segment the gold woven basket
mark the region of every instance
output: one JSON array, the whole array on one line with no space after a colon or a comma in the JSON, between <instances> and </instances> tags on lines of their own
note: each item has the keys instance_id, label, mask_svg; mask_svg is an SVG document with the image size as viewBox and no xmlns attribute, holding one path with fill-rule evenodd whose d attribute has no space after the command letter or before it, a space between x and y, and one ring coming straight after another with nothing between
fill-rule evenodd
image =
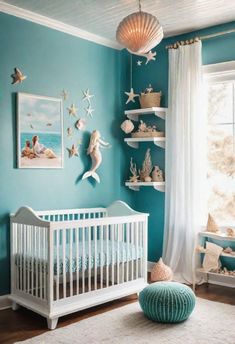
<instances>
[{"instance_id":1,"label":"gold woven basket","mask_svg":"<svg viewBox=\"0 0 235 344\"><path fill-rule=\"evenodd\" d=\"M160 91L161 92L157 92L145 93L141 93L140 98L139 96L141 108L159 107L160 107L161 99L162 92Z\"/></svg>"}]
</instances>

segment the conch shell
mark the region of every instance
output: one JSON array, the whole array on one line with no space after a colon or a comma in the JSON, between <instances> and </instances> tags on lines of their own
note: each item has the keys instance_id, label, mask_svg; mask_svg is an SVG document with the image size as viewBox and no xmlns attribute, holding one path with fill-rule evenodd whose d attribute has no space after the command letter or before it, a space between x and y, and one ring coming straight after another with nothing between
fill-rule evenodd
<instances>
[{"instance_id":1,"label":"conch shell","mask_svg":"<svg viewBox=\"0 0 235 344\"><path fill-rule=\"evenodd\" d=\"M151 272L151 280L152 282L163 281L171 281L173 277L173 273L170 267L168 267L163 261L161 257L158 262L155 264L154 265Z\"/></svg>"},{"instance_id":2,"label":"conch shell","mask_svg":"<svg viewBox=\"0 0 235 344\"><path fill-rule=\"evenodd\" d=\"M206 231L214 233L219 232L220 232L220 230L218 226L213 217L209 214L208 215L208 219L207 224Z\"/></svg>"}]
</instances>

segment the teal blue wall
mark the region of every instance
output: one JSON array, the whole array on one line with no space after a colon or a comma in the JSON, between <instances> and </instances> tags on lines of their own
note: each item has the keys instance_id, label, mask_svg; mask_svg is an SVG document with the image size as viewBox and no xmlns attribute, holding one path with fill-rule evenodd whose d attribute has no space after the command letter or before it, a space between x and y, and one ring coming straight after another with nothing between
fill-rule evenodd
<instances>
[{"instance_id":1,"label":"teal blue wall","mask_svg":"<svg viewBox=\"0 0 235 344\"><path fill-rule=\"evenodd\" d=\"M142 58L133 55L133 86L136 94L142 91L151 83L154 89L163 92L162 106L167 106L168 84L168 52L165 48L166 45L173 43L177 41L226 30L231 28L235 28L235 22L221 25L171 38L164 39L161 44L154 49L157 53L157 57L155 62L152 61L144 66L145 58L141 67L137 66L136 61ZM134 197L135 201L135 208L140 211L150 212L149 223L149 243L148 247L149 253L149 260L154 261L162 255L162 249L164 222L164 194L149 188L142 188L140 192L136 193ZM235 60L235 33L226 35L205 41L203 41L202 56L203 64L209 64L222 62L231 60ZM140 164L144 157L145 152L148 146L151 148L153 164L157 164L164 169L164 150L153 145L142 145L141 149L137 152L130 148L127 153L128 157L133 156ZM147 120L150 124L153 121L160 129L164 127L164 121L155 118L152 120L150 116ZM140 106L137 102L136 104L128 104L127 107L131 108ZM126 89L130 87L129 79L127 80ZM129 57L127 57L127 63L129 63Z\"/></svg>"},{"instance_id":2,"label":"teal blue wall","mask_svg":"<svg viewBox=\"0 0 235 344\"><path fill-rule=\"evenodd\" d=\"M106 205L120 197L125 200L125 189L120 190L121 177L120 163L122 151L120 144L120 134L119 125L121 120L122 106L120 94L121 84L125 79L125 73L121 74L122 55L119 51L99 45L26 21L0 13L0 43L1 49L0 70L0 215L0 295L9 292L9 213L16 211L21 205L28 205L36 209L47 209L83 207ZM82 157L69 159L65 149L64 169L56 170L43 169L39 170L16 169L16 124L15 101L16 91L55 97L59 97L63 88L69 91L69 99L64 104L64 143L66 148L81 137L83 141L81 153ZM88 141L88 133L94 129L99 129L103 137L112 144L112 149L103 149L103 162L98 171L101 178L101 183L95 186L87 180L80 182L79 177L89 165L89 159L85 151ZM87 131L82 134L77 132L72 140L66 137L66 128L76 121L70 121L66 109L73 101L78 107L80 116L85 114L84 108L85 104L82 100L82 91L89 87L91 92L96 96L92 100L95 110L93 119L88 119ZM27 75L27 79L21 84L17 86L11 85L11 77L14 67L18 67ZM126 200L130 201L131 196L127 195Z\"/></svg>"},{"instance_id":3,"label":"teal blue wall","mask_svg":"<svg viewBox=\"0 0 235 344\"><path fill-rule=\"evenodd\" d=\"M121 198L138 210L150 213L149 224L149 260L156 260L161 254L162 248L164 217L164 194L147 188L136 193L125 188L124 181L129 175L129 159L132 155L141 164L147 146L143 146L140 150L134 151L122 142L123 135L118 128L124 118L123 109L130 107L124 105L126 98L123 92L129 88L129 54L125 51L121 52L108 48L10 16L0 13L0 40L1 52L0 75L0 238L0 295L9 293L9 213L16 211L18 207L24 204L37 209L84 207L107 205L114 200ZM15 97L17 92L24 92L55 97L59 97L63 87L69 91L69 100L64 103L64 142L65 148L82 137L81 158L69 159L65 150L64 170L25 170L16 168L16 106ZM163 91L163 106L167 106L168 55L164 45L177 41L177 36L162 42L157 48L157 60L139 68L135 63L137 57L133 57L133 80L135 91L143 90L150 82L155 89ZM88 181L80 182L80 176L89 165L89 159L85 155L89 134L94 129L99 129L103 137L112 144L112 148L103 152L103 163L99 170L101 184L95 185ZM83 133L76 133L73 140L67 138L65 130L71 123L66 109L73 101L78 107L80 116L85 115L81 92L88 87L95 96L93 102L95 109L94 118L88 121L87 130ZM203 63L214 63L235 59L235 34L203 42ZM15 67L19 67L27 75L27 79L20 85L12 86L10 77ZM153 162L164 169L164 150L152 146ZM200 35L235 27L235 22L201 31ZM155 119L159 128L164 128L164 121ZM193 37L198 33L190 33L179 38ZM138 106L137 102L129 106Z\"/></svg>"}]
</instances>

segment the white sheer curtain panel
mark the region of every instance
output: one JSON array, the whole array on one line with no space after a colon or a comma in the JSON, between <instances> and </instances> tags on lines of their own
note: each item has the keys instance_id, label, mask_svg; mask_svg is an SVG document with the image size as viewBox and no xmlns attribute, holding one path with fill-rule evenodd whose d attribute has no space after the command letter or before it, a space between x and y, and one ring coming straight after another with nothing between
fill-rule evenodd
<instances>
[{"instance_id":1,"label":"white sheer curtain panel","mask_svg":"<svg viewBox=\"0 0 235 344\"><path fill-rule=\"evenodd\" d=\"M181 46L177 49L169 49L169 94L168 115L166 119L166 184L165 207L165 221L164 236L163 259L172 269L174 273L174 279L180 282L192 283L193 279L193 256L196 234L200 229L202 223L201 216L201 197L203 193L202 183L205 164L204 152L206 152L205 131L205 127L206 117L203 110L202 91L202 73L201 50L201 41L189 45Z\"/></svg>"}]
</instances>

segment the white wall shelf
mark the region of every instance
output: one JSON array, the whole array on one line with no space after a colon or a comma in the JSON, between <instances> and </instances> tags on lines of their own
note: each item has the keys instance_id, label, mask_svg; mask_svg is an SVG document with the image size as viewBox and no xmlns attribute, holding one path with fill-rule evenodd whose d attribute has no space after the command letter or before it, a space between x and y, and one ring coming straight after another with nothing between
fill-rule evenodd
<instances>
[{"instance_id":1,"label":"white wall shelf","mask_svg":"<svg viewBox=\"0 0 235 344\"><path fill-rule=\"evenodd\" d=\"M228 275L219 273L209 272L205 271L201 265L201 267L196 269L196 261L198 260L195 260L195 270L194 270L196 274L194 277L193 289L195 286L196 275L200 274L205 276L206 278L206 282L221 285L229 286L230 287L235 287L235 276L233 275ZM227 236L226 232L224 231L219 232L221 233L216 233L205 231L203 231L198 233L196 246L195 251L195 253L199 254L206 253L206 243L209 239L213 239L230 242L234 242L235 241L235 237ZM235 258L235 255L226 253L225 252L221 252L221 256L224 257L231 258Z\"/></svg>"},{"instance_id":2,"label":"white wall shelf","mask_svg":"<svg viewBox=\"0 0 235 344\"><path fill-rule=\"evenodd\" d=\"M150 108L141 109L127 110L125 111L125 115L130 119L134 121L138 121L140 115L148 115L153 114L158 117L164 120L165 120L167 112L167 108L161 107L152 107Z\"/></svg>"},{"instance_id":3,"label":"white wall shelf","mask_svg":"<svg viewBox=\"0 0 235 344\"><path fill-rule=\"evenodd\" d=\"M162 192L166 191L165 190L165 182L132 182L126 182L125 185L129 187L131 190L138 191L140 190L140 187L152 187L156 190Z\"/></svg>"},{"instance_id":4,"label":"white wall shelf","mask_svg":"<svg viewBox=\"0 0 235 344\"><path fill-rule=\"evenodd\" d=\"M144 142L152 142L157 146L158 146L164 149L165 147L165 137L148 137L144 138L125 138L124 141L131 147L137 149L139 148L139 143Z\"/></svg>"},{"instance_id":5,"label":"white wall shelf","mask_svg":"<svg viewBox=\"0 0 235 344\"><path fill-rule=\"evenodd\" d=\"M223 257L234 258L235 259L235 254L233 255L234 254L225 253L227 252L223 252L219 255ZM205 254L206 253L206 249L197 249L196 253L197 252L201 254Z\"/></svg>"}]
</instances>

